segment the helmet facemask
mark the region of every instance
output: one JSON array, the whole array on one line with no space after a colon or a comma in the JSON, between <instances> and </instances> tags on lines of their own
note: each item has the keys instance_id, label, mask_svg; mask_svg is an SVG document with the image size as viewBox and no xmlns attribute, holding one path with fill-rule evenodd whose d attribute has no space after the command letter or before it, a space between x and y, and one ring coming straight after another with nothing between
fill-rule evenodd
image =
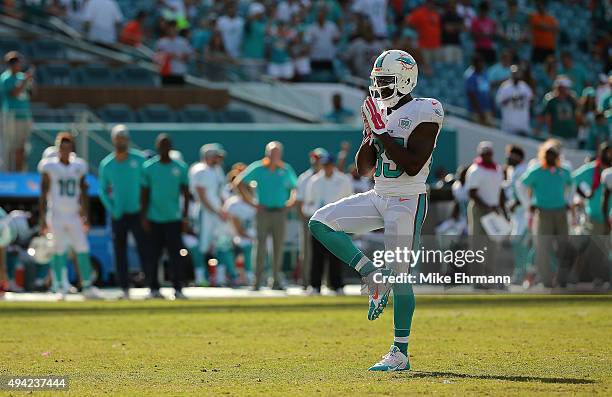
<instances>
[{"instance_id":1,"label":"helmet facemask","mask_svg":"<svg viewBox=\"0 0 612 397\"><path fill-rule=\"evenodd\" d=\"M382 103L387 107L395 106L399 100L404 94L398 91L398 77L395 75L376 75L370 77L371 83L369 87L370 94L372 98Z\"/></svg>"}]
</instances>

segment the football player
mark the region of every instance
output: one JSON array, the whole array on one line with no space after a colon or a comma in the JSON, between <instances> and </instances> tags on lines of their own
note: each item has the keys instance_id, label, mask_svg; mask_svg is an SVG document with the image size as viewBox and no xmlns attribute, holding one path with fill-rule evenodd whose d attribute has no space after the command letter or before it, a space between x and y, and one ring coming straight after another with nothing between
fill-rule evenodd
<instances>
[{"instance_id":1,"label":"football player","mask_svg":"<svg viewBox=\"0 0 612 397\"><path fill-rule=\"evenodd\" d=\"M86 174L88 169L87 163L82 159L70 154L75 150L75 144L73 136L67 132L60 132L56 138L57 155L42 160L39 165L39 171L42 175L40 199L40 229L42 236L51 232L54 250L51 266L53 275L52 292L59 292L67 259L67 252L69 247L75 251L80 273L84 297L92 299L98 299L102 297L100 291L95 287L91 285L91 267L87 231L89 226L87 217L88 209ZM62 296L68 291L62 290Z\"/></svg>"},{"instance_id":2,"label":"football player","mask_svg":"<svg viewBox=\"0 0 612 397\"><path fill-rule=\"evenodd\" d=\"M359 174L363 176L374 175L375 185L373 190L351 196L325 206L314 213L309 224L312 234L331 252L360 273L364 287L368 289L369 301L368 320L374 320L379 317L387 304L390 291L394 290L394 341L388 354L369 369L375 371L409 370L408 343L415 302L411 284L407 283L392 284L382 277L410 271L410 265L397 260L377 268L353 243L348 233L362 233L384 228L385 250L394 251L398 248L418 249L420 242L420 233L427 210L426 181L430 170L432 155L443 120L443 110L439 101L429 98L413 98L411 94L417 82L418 68L414 58L403 50L387 50L377 57L371 73L370 97L366 98L362 107L362 116L364 123L363 139L355 159Z\"/></svg>"}]
</instances>

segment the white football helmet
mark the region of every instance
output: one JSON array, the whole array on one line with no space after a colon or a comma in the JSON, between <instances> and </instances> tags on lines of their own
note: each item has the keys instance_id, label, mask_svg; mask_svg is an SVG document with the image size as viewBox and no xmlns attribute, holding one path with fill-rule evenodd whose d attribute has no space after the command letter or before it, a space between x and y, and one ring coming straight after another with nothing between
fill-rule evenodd
<instances>
[{"instance_id":1,"label":"white football helmet","mask_svg":"<svg viewBox=\"0 0 612 397\"><path fill-rule=\"evenodd\" d=\"M4 247L14 243L25 244L32 234L32 230L29 225L30 214L27 212L19 210L15 210L0 219L0 246Z\"/></svg>"},{"instance_id":2,"label":"white football helmet","mask_svg":"<svg viewBox=\"0 0 612 397\"><path fill-rule=\"evenodd\" d=\"M410 93L415 87L417 83L418 71L417 63L411 55L405 51L399 50L387 50L377 57L370 76L371 84L369 88L371 96L381 102L386 107L390 107L395 106L402 97Z\"/></svg>"}]
</instances>

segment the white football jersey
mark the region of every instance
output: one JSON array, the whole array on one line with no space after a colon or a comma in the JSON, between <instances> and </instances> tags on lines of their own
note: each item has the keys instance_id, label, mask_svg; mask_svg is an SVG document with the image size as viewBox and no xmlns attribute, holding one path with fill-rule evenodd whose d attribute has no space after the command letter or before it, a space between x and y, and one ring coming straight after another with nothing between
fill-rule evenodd
<instances>
[{"instance_id":1,"label":"white football jersey","mask_svg":"<svg viewBox=\"0 0 612 397\"><path fill-rule=\"evenodd\" d=\"M81 183L81 179L88 173L88 167L86 162L82 159L77 157L71 158L68 164L61 163L58 157L50 157L41 161L38 167L40 173L49 175L50 182L50 189L47 198L48 207L51 212L57 214L78 214L80 209Z\"/></svg>"},{"instance_id":2,"label":"white football jersey","mask_svg":"<svg viewBox=\"0 0 612 397\"><path fill-rule=\"evenodd\" d=\"M375 183L374 189L376 193L389 196L404 196L421 194L426 192L426 181L430 172L431 156L417 175L410 176L401 170L387 155L381 142L375 139L373 143L377 152L377 159L374 177ZM420 123L427 122L437 123L439 132L443 122L444 112L441 103L437 100L430 98L415 98L387 116L386 117L387 133L405 148L412 132Z\"/></svg>"},{"instance_id":3,"label":"white football jersey","mask_svg":"<svg viewBox=\"0 0 612 397\"><path fill-rule=\"evenodd\" d=\"M191 188L197 200L199 201L199 196L196 188L201 187L205 189L206 196L210 204L216 209L220 209L222 205L221 195L221 191L225 182L225 178L221 170L220 173L218 167L202 164L204 165L195 169L190 180Z\"/></svg>"}]
</instances>

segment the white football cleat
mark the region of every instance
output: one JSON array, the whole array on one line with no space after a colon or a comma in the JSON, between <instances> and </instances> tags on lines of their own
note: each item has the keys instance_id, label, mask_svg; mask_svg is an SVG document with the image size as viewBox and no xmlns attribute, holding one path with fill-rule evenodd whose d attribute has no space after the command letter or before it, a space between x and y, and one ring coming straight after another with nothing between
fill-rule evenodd
<instances>
[{"instance_id":1,"label":"white football cleat","mask_svg":"<svg viewBox=\"0 0 612 397\"><path fill-rule=\"evenodd\" d=\"M98 288L94 286L89 286L91 287L84 288L82 293L85 298L91 300L100 300L105 299L104 295L103 294Z\"/></svg>"},{"instance_id":2,"label":"white football cleat","mask_svg":"<svg viewBox=\"0 0 612 397\"><path fill-rule=\"evenodd\" d=\"M368 371L401 371L410 369L410 365L408 356L403 354L397 346L391 345L390 349L388 353L382 357L382 360L370 367Z\"/></svg>"},{"instance_id":3,"label":"white football cleat","mask_svg":"<svg viewBox=\"0 0 612 397\"><path fill-rule=\"evenodd\" d=\"M383 276L388 276L393 275L393 271L385 268L378 269L371 273L367 276L362 278L362 284L361 291L363 295L367 294L369 298L368 316L368 320L372 321L377 319L381 315L387 304L390 293L392 290L393 284L387 281L387 278L382 278L382 283L378 283L374 281L375 275L380 274ZM380 276L376 278L381 278Z\"/></svg>"}]
</instances>

